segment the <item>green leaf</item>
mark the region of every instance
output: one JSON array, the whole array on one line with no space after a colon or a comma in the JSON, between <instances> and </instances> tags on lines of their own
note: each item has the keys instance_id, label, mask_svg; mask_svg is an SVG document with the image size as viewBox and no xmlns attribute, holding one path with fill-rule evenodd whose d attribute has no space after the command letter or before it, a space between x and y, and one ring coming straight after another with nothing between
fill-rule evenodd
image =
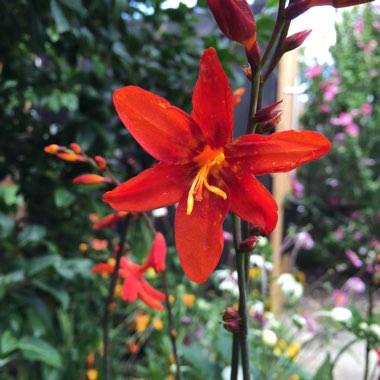
<instances>
[{"instance_id":1,"label":"green leaf","mask_svg":"<svg viewBox=\"0 0 380 380\"><path fill-rule=\"evenodd\" d=\"M25 358L31 360L36 360L52 366L58 368L62 368L62 358L59 352L51 345L44 340L32 337L24 337L18 342L17 347L22 351Z\"/></svg>"},{"instance_id":2,"label":"green leaf","mask_svg":"<svg viewBox=\"0 0 380 380\"><path fill-rule=\"evenodd\" d=\"M30 225L21 231L18 237L19 243L21 247L23 247L29 244L33 244L41 242L44 238L46 234L46 230L44 227L37 225Z\"/></svg>"},{"instance_id":3,"label":"green leaf","mask_svg":"<svg viewBox=\"0 0 380 380\"><path fill-rule=\"evenodd\" d=\"M59 274L66 279L70 280L78 276L85 277L92 277L91 270L93 265L92 261L88 259L70 259L66 260L63 260L61 264L56 269Z\"/></svg>"},{"instance_id":4,"label":"green leaf","mask_svg":"<svg viewBox=\"0 0 380 380\"><path fill-rule=\"evenodd\" d=\"M60 3L65 5L68 8L74 11L82 16L86 15L86 10L83 6L81 0L59 0Z\"/></svg>"},{"instance_id":5,"label":"green leaf","mask_svg":"<svg viewBox=\"0 0 380 380\"><path fill-rule=\"evenodd\" d=\"M55 205L59 208L64 208L68 207L72 204L74 203L75 199L76 199L74 195L66 189L61 187L55 190L54 195L54 199Z\"/></svg>"},{"instance_id":6,"label":"green leaf","mask_svg":"<svg viewBox=\"0 0 380 380\"><path fill-rule=\"evenodd\" d=\"M332 365L330 357L330 355L328 354L323 362L314 376L312 380L333 380L332 373Z\"/></svg>"},{"instance_id":7,"label":"green leaf","mask_svg":"<svg viewBox=\"0 0 380 380\"><path fill-rule=\"evenodd\" d=\"M40 257L31 259L30 259L28 263L27 262L26 275L29 277L33 276L49 267L59 265L61 262L61 257L57 255L48 255Z\"/></svg>"},{"instance_id":8,"label":"green leaf","mask_svg":"<svg viewBox=\"0 0 380 380\"><path fill-rule=\"evenodd\" d=\"M70 299L70 298L67 292L62 288L60 288L56 286L55 287L51 286L44 282L35 280L33 283L34 285L50 294L58 300L61 304L63 308L63 309L67 309L69 305Z\"/></svg>"},{"instance_id":9,"label":"green leaf","mask_svg":"<svg viewBox=\"0 0 380 380\"><path fill-rule=\"evenodd\" d=\"M1 337L0 344L0 349L1 355L6 355L17 348L17 344L18 342L10 330L6 330L2 335Z\"/></svg>"},{"instance_id":10,"label":"green leaf","mask_svg":"<svg viewBox=\"0 0 380 380\"><path fill-rule=\"evenodd\" d=\"M0 238L3 239L9 236L11 233L15 225L15 223L13 219L9 218L6 214L0 213Z\"/></svg>"},{"instance_id":11,"label":"green leaf","mask_svg":"<svg viewBox=\"0 0 380 380\"><path fill-rule=\"evenodd\" d=\"M70 30L70 25L60 6L56 0L51 0L50 5L51 11L52 17L53 15L54 20L58 33L63 33L69 30Z\"/></svg>"}]
</instances>

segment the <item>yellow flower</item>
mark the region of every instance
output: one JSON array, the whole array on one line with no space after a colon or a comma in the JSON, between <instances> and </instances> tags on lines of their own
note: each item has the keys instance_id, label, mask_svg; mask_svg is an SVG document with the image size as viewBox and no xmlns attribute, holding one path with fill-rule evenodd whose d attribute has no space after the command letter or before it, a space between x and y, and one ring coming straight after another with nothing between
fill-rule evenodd
<instances>
[{"instance_id":1,"label":"yellow flower","mask_svg":"<svg viewBox=\"0 0 380 380\"><path fill-rule=\"evenodd\" d=\"M301 348L301 344L297 342L292 342L288 347L286 351L288 355L292 358L294 358L299 352Z\"/></svg>"},{"instance_id":2,"label":"yellow flower","mask_svg":"<svg viewBox=\"0 0 380 380\"><path fill-rule=\"evenodd\" d=\"M137 314L135 318L136 326L136 331L139 332L144 332L149 324L150 318L148 315L144 314Z\"/></svg>"},{"instance_id":3,"label":"yellow flower","mask_svg":"<svg viewBox=\"0 0 380 380\"><path fill-rule=\"evenodd\" d=\"M153 321L153 325L154 329L158 330L162 330L163 328L163 321L161 319L155 318Z\"/></svg>"},{"instance_id":4,"label":"yellow flower","mask_svg":"<svg viewBox=\"0 0 380 380\"><path fill-rule=\"evenodd\" d=\"M287 347L287 344L285 340L284 339L280 339L278 342L278 344L279 348L284 349Z\"/></svg>"},{"instance_id":5,"label":"yellow flower","mask_svg":"<svg viewBox=\"0 0 380 380\"><path fill-rule=\"evenodd\" d=\"M300 380L301 379L299 375L298 374L294 374L292 375L291 375L289 380Z\"/></svg>"},{"instance_id":6,"label":"yellow flower","mask_svg":"<svg viewBox=\"0 0 380 380\"><path fill-rule=\"evenodd\" d=\"M194 303L196 298L195 295L191 294L184 294L182 297L182 299L185 305L189 308L193 307Z\"/></svg>"},{"instance_id":7,"label":"yellow flower","mask_svg":"<svg viewBox=\"0 0 380 380\"><path fill-rule=\"evenodd\" d=\"M122 288L123 288L122 284L121 284L118 282L115 287L114 296L117 297L121 297L122 293Z\"/></svg>"},{"instance_id":8,"label":"yellow flower","mask_svg":"<svg viewBox=\"0 0 380 380\"><path fill-rule=\"evenodd\" d=\"M305 283L306 279L306 276L304 272L300 271L298 271L295 275L295 277L299 282L304 283Z\"/></svg>"},{"instance_id":9,"label":"yellow flower","mask_svg":"<svg viewBox=\"0 0 380 380\"><path fill-rule=\"evenodd\" d=\"M89 247L87 243L80 243L79 246L80 253L81 252L83 253L87 251Z\"/></svg>"},{"instance_id":10,"label":"yellow flower","mask_svg":"<svg viewBox=\"0 0 380 380\"><path fill-rule=\"evenodd\" d=\"M98 378L98 371L95 369L90 369L86 371L87 379L90 380L97 380Z\"/></svg>"},{"instance_id":11,"label":"yellow flower","mask_svg":"<svg viewBox=\"0 0 380 380\"><path fill-rule=\"evenodd\" d=\"M250 279L254 279L253 278L261 276L262 272L263 271L259 268L255 267L256 268L251 268L249 271L249 275Z\"/></svg>"},{"instance_id":12,"label":"yellow flower","mask_svg":"<svg viewBox=\"0 0 380 380\"><path fill-rule=\"evenodd\" d=\"M169 295L169 300L170 304L173 304L175 300L175 297L173 295Z\"/></svg>"},{"instance_id":13,"label":"yellow flower","mask_svg":"<svg viewBox=\"0 0 380 380\"><path fill-rule=\"evenodd\" d=\"M279 347L275 347L273 351L274 355L278 357L281 356L282 352L280 348Z\"/></svg>"}]
</instances>

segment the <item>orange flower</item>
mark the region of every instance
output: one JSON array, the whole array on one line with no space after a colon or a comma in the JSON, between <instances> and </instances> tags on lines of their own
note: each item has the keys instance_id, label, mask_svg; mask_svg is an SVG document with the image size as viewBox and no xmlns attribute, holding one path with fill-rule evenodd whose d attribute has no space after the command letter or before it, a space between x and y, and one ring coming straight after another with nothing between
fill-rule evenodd
<instances>
[{"instance_id":1,"label":"orange flower","mask_svg":"<svg viewBox=\"0 0 380 380\"><path fill-rule=\"evenodd\" d=\"M184 294L182 297L183 303L189 308L193 307L194 303L196 298L195 295L191 294Z\"/></svg>"},{"instance_id":2,"label":"orange flower","mask_svg":"<svg viewBox=\"0 0 380 380\"><path fill-rule=\"evenodd\" d=\"M264 234L270 234L277 222L277 206L272 196L255 176L290 171L304 163L320 158L330 149L330 142L319 133L306 131L285 131L266 136L255 134L245 135L232 142L234 100L225 74L214 49L210 48L205 51L201 59L199 77L194 91L192 116L187 114L162 98L135 86L124 87L114 93L114 104L121 120L143 148L161 162L105 194L103 199L116 210L140 212L168 206L179 202L176 212L175 227L175 240L181 263L185 273L192 280L198 283L205 282L218 263L223 249L223 223L229 209L238 216L253 225Z\"/></svg>"}]
</instances>

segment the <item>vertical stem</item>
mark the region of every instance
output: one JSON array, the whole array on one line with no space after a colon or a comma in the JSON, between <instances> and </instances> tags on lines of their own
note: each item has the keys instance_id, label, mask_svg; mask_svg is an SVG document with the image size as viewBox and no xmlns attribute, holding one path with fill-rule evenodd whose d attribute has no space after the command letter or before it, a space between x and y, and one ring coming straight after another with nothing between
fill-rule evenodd
<instances>
[{"instance_id":1,"label":"vertical stem","mask_svg":"<svg viewBox=\"0 0 380 380\"><path fill-rule=\"evenodd\" d=\"M371 273L370 276L368 283L368 292L367 294L368 298L368 302L367 317L368 323L371 323L373 318L373 288L372 284L373 276ZM362 379L367 380L368 376L369 369L370 353L371 347L370 342L368 337L367 336L366 343L365 364L364 377Z\"/></svg>"},{"instance_id":2,"label":"vertical stem","mask_svg":"<svg viewBox=\"0 0 380 380\"><path fill-rule=\"evenodd\" d=\"M238 372L239 353L240 347L239 337L237 333L234 333L233 336L232 350L231 363L231 375L230 380L237 380Z\"/></svg>"},{"instance_id":3,"label":"vertical stem","mask_svg":"<svg viewBox=\"0 0 380 380\"><path fill-rule=\"evenodd\" d=\"M243 373L243 380L250 380L250 371L249 350L247 336L248 338L248 314L247 310L246 287L246 270L245 261L246 257L245 253L239 252L238 250L236 260L237 258L238 287L239 285L239 313L241 318L242 330L240 334L240 345L242 361Z\"/></svg>"},{"instance_id":4,"label":"vertical stem","mask_svg":"<svg viewBox=\"0 0 380 380\"><path fill-rule=\"evenodd\" d=\"M165 306L167 311L169 326L169 334L172 346L173 355L176 365L176 380L180 380L182 379L180 367L180 360L178 354L176 340L176 332L173 315L169 298L168 284L167 280L166 271L162 271L162 278L163 282L164 292L166 296L165 302Z\"/></svg>"},{"instance_id":5,"label":"vertical stem","mask_svg":"<svg viewBox=\"0 0 380 380\"><path fill-rule=\"evenodd\" d=\"M117 281L118 274L120 266L120 261L124 250L124 246L126 241L126 235L128 227L129 218L126 219L120 222L121 228L120 236L119 249L116 255L115 260L115 266L111 278L109 289L104 308L103 327L103 344L104 354L103 358L104 376L104 380L111 380L110 355L109 329L110 327L110 306L114 299L114 294Z\"/></svg>"}]
</instances>

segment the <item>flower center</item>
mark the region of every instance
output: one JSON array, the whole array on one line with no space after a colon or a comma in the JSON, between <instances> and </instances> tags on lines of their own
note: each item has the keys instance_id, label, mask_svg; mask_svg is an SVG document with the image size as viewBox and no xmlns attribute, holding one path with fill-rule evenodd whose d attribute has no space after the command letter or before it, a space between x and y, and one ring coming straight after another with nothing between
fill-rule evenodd
<instances>
[{"instance_id":1,"label":"flower center","mask_svg":"<svg viewBox=\"0 0 380 380\"><path fill-rule=\"evenodd\" d=\"M224 161L225 157L223 153L219 151L215 151L208 147L199 155L194 160L200 165L200 169L194 178L189 191L187 201L187 210L186 214L189 215L191 214L194 206L194 200L199 201L203 199L202 193L203 189L203 186L205 186L207 190L219 196L225 200L227 198L227 194L224 191L217 187L209 184L208 180L208 176L212 168L220 164Z\"/></svg>"}]
</instances>

